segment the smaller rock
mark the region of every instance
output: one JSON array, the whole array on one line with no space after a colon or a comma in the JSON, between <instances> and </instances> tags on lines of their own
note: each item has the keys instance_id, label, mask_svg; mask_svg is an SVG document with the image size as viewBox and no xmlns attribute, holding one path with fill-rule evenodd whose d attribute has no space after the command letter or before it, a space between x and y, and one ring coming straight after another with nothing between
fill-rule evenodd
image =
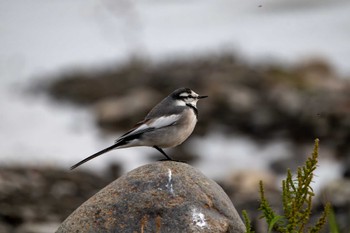
<instances>
[{"instance_id":1,"label":"smaller rock","mask_svg":"<svg viewBox=\"0 0 350 233\"><path fill-rule=\"evenodd\" d=\"M9 232L13 232L13 227L10 225L3 222L0 222L0 232L4 233Z\"/></svg>"},{"instance_id":2,"label":"smaller rock","mask_svg":"<svg viewBox=\"0 0 350 233\"><path fill-rule=\"evenodd\" d=\"M302 163L299 158L296 157L298 156L290 156L292 157L287 157L279 158L269 164L269 168L274 172L277 174L282 175L286 174L287 169L296 170L299 165L302 164Z\"/></svg>"},{"instance_id":3,"label":"smaller rock","mask_svg":"<svg viewBox=\"0 0 350 233\"><path fill-rule=\"evenodd\" d=\"M323 209L324 204L324 200L331 203L339 229L339 232L349 232L350 226L350 221L349 223L350 215L349 211L350 207L350 179L340 179L331 182L324 187L318 201L318 206Z\"/></svg>"},{"instance_id":4,"label":"smaller rock","mask_svg":"<svg viewBox=\"0 0 350 233\"><path fill-rule=\"evenodd\" d=\"M324 187L322 193L321 197L327 197L328 200L335 206L350 206L350 179L341 179L333 181Z\"/></svg>"},{"instance_id":5,"label":"smaller rock","mask_svg":"<svg viewBox=\"0 0 350 233\"><path fill-rule=\"evenodd\" d=\"M59 222L46 222L42 223L26 223L20 226L15 232L16 233L43 233L54 232L55 228L56 230L59 225Z\"/></svg>"},{"instance_id":6,"label":"smaller rock","mask_svg":"<svg viewBox=\"0 0 350 233\"><path fill-rule=\"evenodd\" d=\"M344 167L344 171L343 174L344 178L349 179L350 179L350 152L347 152L347 156L345 158L343 162Z\"/></svg>"},{"instance_id":7,"label":"smaller rock","mask_svg":"<svg viewBox=\"0 0 350 233\"><path fill-rule=\"evenodd\" d=\"M270 201L277 206L276 201L279 201L280 193L277 188L278 180L275 174L266 171L250 170L248 171L243 171L237 172L222 181L222 185L227 192L229 196L234 202L237 208L243 206L243 209L250 208L256 209L259 204L260 195L259 190L259 183L262 179L264 186L265 192ZM246 206L247 202L251 205Z\"/></svg>"},{"instance_id":8,"label":"smaller rock","mask_svg":"<svg viewBox=\"0 0 350 233\"><path fill-rule=\"evenodd\" d=\"M92 195L115 178L99 176L88 171L78 170L80 171L69 172L68 169L63 169L51 167L0 167L0 233L14 232L52 232L57 228L59 223L65 219L71 212ZM114 170L114 175L119 175L117 166ZM56 223L55 227L48 228L47 226L51 226Z\"/></svg>"},{"instance_id":9,"label":"smaller rock","mask_svg":"<svg viewBox=\"0 0 350 233\"><path fill-rule=\"evenodd\" d=\"M240 211L244 210L248 211L251 221L251 223L256 232L265 232L268 227L266 223L265 219L261 219L261 212L257 211L260 205L259 181L262 180L264 185L265 194L271 205L274 209L278 209L280 205L279 203L281 199L281 194L277 187L277 177L272 173L268 171L256 170L244 170L233 173L226 178L220 183L231 199L235 203L235 207Z\"/></svg>"}]
</instances>

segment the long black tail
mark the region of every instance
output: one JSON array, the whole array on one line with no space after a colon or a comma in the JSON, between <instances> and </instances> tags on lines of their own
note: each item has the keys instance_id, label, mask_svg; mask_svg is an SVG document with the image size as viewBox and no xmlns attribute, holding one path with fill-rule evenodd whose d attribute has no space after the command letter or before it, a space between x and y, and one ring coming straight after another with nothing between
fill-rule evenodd
<instances>
[{"instance_id":1,"label":"long black tail","mask_svg":"<svg viewBox=\"0 0 350 233\"><path fill-rule=\"evenodd\" d=\"M72 170L81 165L96 157L101 155L121 145L119 144L115 144L102 150L88 157L74 165L69 168Z\"/></svg>"}]
</instances>

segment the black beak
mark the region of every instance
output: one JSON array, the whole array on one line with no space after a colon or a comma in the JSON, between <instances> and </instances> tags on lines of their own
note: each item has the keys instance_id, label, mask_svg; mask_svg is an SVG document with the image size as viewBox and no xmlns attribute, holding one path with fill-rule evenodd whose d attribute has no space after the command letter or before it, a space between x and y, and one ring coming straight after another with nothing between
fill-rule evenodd
<instances>
[{"instance_id":1,"label":"black beak","mask_svg":"<svg viewBox=\"0 0 350 233\"><path fill-rule=\"evenodd\" d=\"M207 96L198 96L197 98L200 99L209 97Z\"/></svg>"}]
</instances>

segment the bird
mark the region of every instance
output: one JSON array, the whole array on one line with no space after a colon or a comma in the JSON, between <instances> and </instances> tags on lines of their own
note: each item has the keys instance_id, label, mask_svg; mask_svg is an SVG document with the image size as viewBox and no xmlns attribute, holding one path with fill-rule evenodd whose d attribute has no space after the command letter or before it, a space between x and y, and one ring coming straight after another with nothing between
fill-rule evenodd
<instances>
[{"instance_id":1,"label":"bird","mask_svg":"<svg viewBox=\"0 0 350 233\"><path fill-rule=\"evenodd\" d=\"M163 151L163 148L169 148L177 146L181 144L192 134L198 119L198 110L196 104L199 99L207 98L208 96L198 94L189 88L182 87L174 91L155 106L146 116L143 120L139 122L131 129L117 139L114 144L102 150L97 152L75 164L70 169L72 170L85 163L101 155L114 149L126 148L140 146L144 146L153 147L166 157L166 160L174 160Z\"/></svg>"}]
</instances>

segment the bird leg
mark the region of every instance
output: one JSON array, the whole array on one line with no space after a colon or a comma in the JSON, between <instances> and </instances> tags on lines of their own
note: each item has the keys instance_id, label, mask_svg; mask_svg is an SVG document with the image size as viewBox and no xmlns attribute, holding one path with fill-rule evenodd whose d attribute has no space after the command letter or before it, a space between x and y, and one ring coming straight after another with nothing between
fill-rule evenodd
<instances>
[{"instance_id":1,"label":"bird leg","mask_svg":"<svg viewBox=\"0 0 350 233\"><path fill-rule=\"evenodd\" d=\"M162 149L157 146L153 146L153 148L154 148L163 154L166 158L166 160L172 160L170 161L174 160L166 154Z\"/></svg>"}]
</instances>

